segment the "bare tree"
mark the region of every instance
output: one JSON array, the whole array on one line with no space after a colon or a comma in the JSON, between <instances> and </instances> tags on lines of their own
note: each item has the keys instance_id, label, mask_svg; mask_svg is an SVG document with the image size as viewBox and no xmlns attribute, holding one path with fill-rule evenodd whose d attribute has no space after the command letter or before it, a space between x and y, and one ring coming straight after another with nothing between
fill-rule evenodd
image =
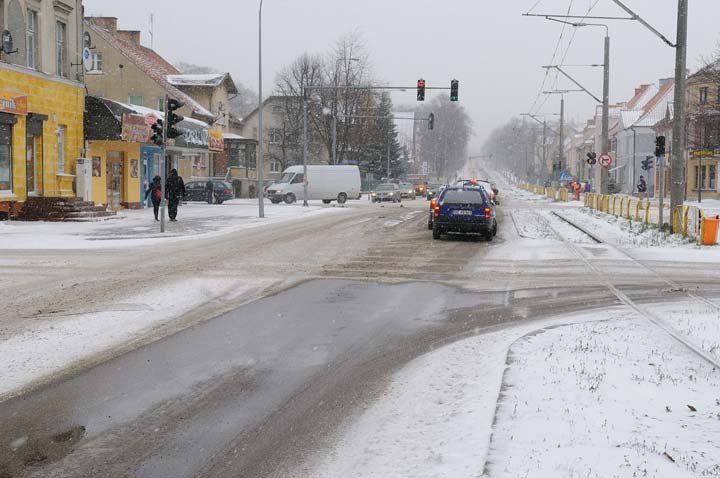
<instances>
[{"instance_id":1,"label":"bare tree","mask_svg":"<svg viewBox=\"0 0 720 478\"><path fill-rule=\"evenodd\" d=\"M281 70L276 79L275 91L279 108L278 114L281 119L281 137L277 148L273 148L270 152L271 158L281 163L283 169L292 164L301 163L303 151L303 94L306 86L320 86L323 81L323 64L321 56L305 53L299 57L290 65ZM320 144L317 140L319 136L317 129L318 125L315 102L311 102L311 110L308 116L308 135L313 145Z\"/></svg>"}]
</instances>

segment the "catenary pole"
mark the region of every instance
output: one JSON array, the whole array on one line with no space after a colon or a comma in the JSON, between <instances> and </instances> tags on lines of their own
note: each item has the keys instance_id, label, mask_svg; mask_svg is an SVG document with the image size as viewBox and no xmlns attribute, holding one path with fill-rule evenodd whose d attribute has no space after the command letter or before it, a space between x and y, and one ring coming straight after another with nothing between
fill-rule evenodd
<instances>
[{"instance_id":1,"label":"catenary pole","mask_svg":"<svg viewBox=\"0 0 720 478\"><path fill-rule=\"evenodd\" d=\"M560 116L559 139L559 154L558 175L557 179L559 179L564 167L564 98L565 97L561 96L560 111Z\"/></svg>"},{"instance_id":2,"label":"catenary pole","mask_svg":"<svg viewBox=\"0 0 720 478\"><path fill-rule=\"evenodd\" d=\"M601 128L601 153L607 153L609 148L609 92L610 70L610 39L607 26L606 29L606 35L604 41L603 93ZM608 194L609 190L609 173L608 168L600 167L600 185L602 194Z\"/></svg>"},{"instance_id":3,"label":"catenary pole","mask_svg":"<svg viewBox=\"0 0 720 478\"><path fill-rule=\"evenodd\" d=\"M685 102L686 88L687 36L688 12L688 0L678 0L676 56L674 104L674 117L671 158L671 194L670 207L671 213L670 222L672 227L672 215L676 208L682 205L684 201L686 179L685 174L685 130L686 122L685 118L686 106Z\"/></svg>"},{"instance_id":4,"label":"catenary pole","mask_svg":"<svg viewBox=\"0 0 720 478\"><path fill-rule=\"evenodd\" d=\"M258 106L258 146L256 163L257 179L258 213L259 218L264 218L264 198L263 175L264 158L263 143L263 104L262 81L262 12L263 0L260 0L258 20L259 41L258 46L258 75L259 79L258 92L259 97Z\"/></svg>"}]
</instances>

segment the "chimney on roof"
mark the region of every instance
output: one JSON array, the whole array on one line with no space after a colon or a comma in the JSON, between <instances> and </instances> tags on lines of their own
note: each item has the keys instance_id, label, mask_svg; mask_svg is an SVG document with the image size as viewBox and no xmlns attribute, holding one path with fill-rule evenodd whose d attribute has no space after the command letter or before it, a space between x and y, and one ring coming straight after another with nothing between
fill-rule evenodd
<instances>
[{"instance_id":1,"label":"chimney on roof","mask_svg":"<svg viewBox=\"0 0 720 478\"><path fill-rule=\"evenodd\" d=\"M90 17L89 20L94 24L102 28L113 32L117 32L117 24L118 20L117 17Z\"/></svg>"},{"instance_id":2,"label":"chimney on roof","mask_svg":"<svg viewBox=\"0 0 720 478\"><path fill-rule=\"evenodd\" d=\"M141 33L140 31L122 30L118 30L117 33L119 35L125 40L131 43L136 45L140 45L140 41Z\"/></svg>"}]
</instances>

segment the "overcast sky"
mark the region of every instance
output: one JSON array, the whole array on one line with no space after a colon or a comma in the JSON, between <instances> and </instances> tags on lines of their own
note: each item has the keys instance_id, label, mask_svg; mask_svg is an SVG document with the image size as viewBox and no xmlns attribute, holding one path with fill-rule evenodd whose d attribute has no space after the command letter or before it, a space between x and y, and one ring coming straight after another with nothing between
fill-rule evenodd
<instances>
[{"instance_id":1,"label":"overcast sky","mask_svg":"<svg viewBox=\"0 0 720 478\"><path fill-rule=\"evenodd\" d=\"M460 79L460 100L475 121L476 135L473 147L476 151L489 132L515 115L525 112L533 105L545 73L539 66L550 63L562 26L547 20L520 16L538 3L534 0L265 0L263 10L264 87L267 95L272 89L276 71L305 51L326 52L340 36L356 30L364 34L377 79L393 85L414 85L417 79L424 76L429 86L448 86L452 78ZM84 0L87 15L118 16L120 29L141 29L144 43L149 46L149 13L155 13L155 50L171 61L186 61L227 71L251 88L257 89L257 0ZM636 85L674 75L674 51L637 22L618 21L610 23L612 42L611 73L611 102L627 100ZM720 38L720 0L694 0L690 2L688 67L697 70L702 55L712 55ZM667 37L674 40L677 0L623 0ZM602 63L603 31L599 28L578 29L565 57L565 64ZM566 13L571 4L573 14L585 14L597 0L540 0L532 13ZM582 122L593 113L593 99L574 92L565 98L569 116ZM599 97L602 93L602 70L596 68L568 68ZM624 15L612 0L598 0L592 15ZM559 109L559 98L554 96L534 108L540 113L553 113ZM411 103L415 100L413 91L395 94L395 103ZM558 55L563 57L573 31L568 29ZM560 79L557 88L573 88L569 83ZM545 88L554 86L554 74Z\"/></svg>"}]
</instances>

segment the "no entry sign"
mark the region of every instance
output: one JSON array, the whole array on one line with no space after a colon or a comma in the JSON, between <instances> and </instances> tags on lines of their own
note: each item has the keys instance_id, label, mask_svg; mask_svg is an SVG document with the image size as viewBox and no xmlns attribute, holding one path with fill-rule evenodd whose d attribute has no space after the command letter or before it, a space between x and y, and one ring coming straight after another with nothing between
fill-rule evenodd
<instances>
[{"instance_id":1,"label":"no entry sign","mask_svg":"<svg viewBox=\"0 0 720 478\"><path fill-rule=\"evenodd\" d=\"M611 155L607 153L603 153L599 158L599 161L601 165L605 168L609 168L612 164L613 160Z\"/></svg>"}]
</instances>

